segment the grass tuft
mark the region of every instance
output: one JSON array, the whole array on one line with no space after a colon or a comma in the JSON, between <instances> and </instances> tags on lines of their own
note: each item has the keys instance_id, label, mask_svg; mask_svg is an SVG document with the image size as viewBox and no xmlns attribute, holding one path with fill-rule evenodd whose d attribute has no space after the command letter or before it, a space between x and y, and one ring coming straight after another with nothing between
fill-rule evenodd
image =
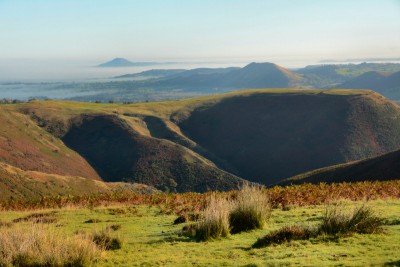
<instances>
[{"instance_id":1,"label":"grass tuft","mask_svg":"<svg viewBox=\"0 0 400 267\"><path fill-rule=\"evenodd\" d=\"M110 230L101 230L103 231L93 233L92 235L92 239L94 243L102 249L107 250L117 250L122 248L122 242L118 237L114 237L110 235Z\"/></svg>"},{"instance_id":2,"label":"grass tuft","mask_svg":"<svg viewBox=\"0 0 400 267\"><path fill-rule=\"evenodd\" d=\"M372 209L367 206L363 205L359 207L356 207L352 213L345 212L344 207L340 206L334 206L327 208L323 217L322 222L319 228L319 233L334 236L347 235L355 233L364 234L370 234L375 233L383 231L382 230L381 226L384 225L384 220L376 216Z\"/></svg>"},{"instance_id":3,"label":"grass tuft","mask_svg":"<svg viewBox=\"0 0 400 267\"><path fill-rule=\"evenodd\" d=\"M385 225L385 220L377 217L370 207L363 205L354 209L353 213L344 212L346 206L332 206L327 208L320 224L315 230L308 227L294 225L292 226L286 226L278 230L274 231L259 239L254 243L252 247L255 248L265 247L274 244L279 244L295 240L304 240L323 235L334 237L349 235L356 233L363 234L370 234L382 232L381 226Z\"/></svg>"},{"instance_id":4,"label":"grass tuft","mask_svg":"<svg viewBox=\"0 0 400 267\"><path fill-rule=\"evenodd\" d=\"M72 236L68 236L48 226L33 224L28 229L21 227L13 227L0 231L0 266L85 266L93 264L101 255L101 250L86 236L82 235Z\"/></svg>"},{"instance_id":5,"label":"grass tuft","mask_svg":"<svg viewBox=\"0 0 400 267\"><path fill-rule=\"evenodd\" d=\"M263 229L265 226L271 214L271 206L268 197L261 187L244 184L243 188L238 192L237 198L233 209L230 213L229 220L230 221L231 233L235 234L243 231L247 231L255 229Z\"/></svg>"},{"instance_id":6,"label":"grass tuft","mask_svg":"<svg viewBox=\"0 0 400 267\"><path fill-rule=\"evenodd\" d=\"M208 207L204 210L202 219L197 223L195 233L195 238L199 241L206 241L220 238L229 236L230 231L229 220L229 213L231 205L225 198L219 198L214 194L210 196L210 201Z\"/></svg>"}]
</instances>

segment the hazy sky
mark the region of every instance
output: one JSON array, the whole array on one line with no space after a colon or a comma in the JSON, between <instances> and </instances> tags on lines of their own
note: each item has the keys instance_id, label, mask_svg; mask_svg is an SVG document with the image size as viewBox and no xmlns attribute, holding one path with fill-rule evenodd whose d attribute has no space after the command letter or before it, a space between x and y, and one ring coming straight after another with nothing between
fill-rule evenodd
<instances>
[{"instance_id":1,"label":"hazy sky","mask_svg":"<svg viewBox=\"0 0 400 267\"><path fill-rule=\"evenodd\" d=\"M42 59L46 60L63 59L100 61L117 57L125 57L131 60L241 60L262 60L288 58L301 60L340 59L366 57L400 57L400 0L336 0L332 1L314 0L181 0L107 0L0 0L0 60L21 59Z\"/></svg>"}]
</instances>

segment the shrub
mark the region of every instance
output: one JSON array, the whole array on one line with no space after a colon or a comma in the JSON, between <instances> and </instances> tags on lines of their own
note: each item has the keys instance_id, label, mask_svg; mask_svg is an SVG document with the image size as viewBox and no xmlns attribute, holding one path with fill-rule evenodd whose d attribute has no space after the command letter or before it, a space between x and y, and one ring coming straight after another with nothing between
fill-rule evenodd
<instances>
[{"instance_id":1,"label":"shrub","mask_svg":"<svg viewBox=\"0 0 400 267\"><path fill-rule=\"evenodd\" d=\"M92 233L92 241L102 249L107 250L116 250L121 248L122 246L122 241L117 237L112 237L109 230L101 230L103 231Z\"/></svg>"},{"instance_id":2,"label":"shrub","mask_svg":"<svg viewBox=\"0 0 400 267\"><path fill-rule=\"evenodd\" d=\"M302 226L293 225L291 226L286 226L278 230L274 231L270 233L264 237L259 239L253 244L252 248L259 248L268 246L272 244L281 244L285 242L289 242L293 240L306 240L316 235L316 232L309 228Z\"/></svg>"},{"instance_id":3,"label":"shrub","mask_svg":"<svg viewBox=\"0 0 400 267\"><path fill-rule=\"evenodd\" d=\"M229 220L230 203L224 198L217 198L214 193L210 198L209 206L204 210L202 218L196 225L195 236L198 241L205 241L219 238L228 236L230 231Z\"/></svg>"},{"instance_id":4,"label":"shrub","mask_svg":"<svg viewBox=\"0 0 400 267\"><path fill-rule=\"evenodd\" d=\"M341 235L346 235L354 233L369 234L379 232L382 230L381 227L384 223L384 220L376 216L371 208L367 206L363 205L359 207L356 207L352 213L345 212L343 206L333 206L326 209L322 222L319 228L319 233L324 234L336 236Z\"/></svg>"},{"instance_id":5,"label":"shrub","mask_svg":"<svg viewBox=\"0 0 400 267\"><path fill-rule=\"evenodd\" d=\"M44 225L33 224L28 230L19 226L0 230L0 266L85 266L93 264L101 255L101 250L86 236L81 235L71 236L67 236L59 231Z\"/></svg>"},{"instance_id":6,"label":"shrub","mask_svg":"<svg viewBox=\"0 0 400 267\"><path fill-rule=\"evenodd\" d=\"M271 207L266 193L262 191L262 188L255 186L249 186L248 184L244 184L243 188L238 192L237 198L233 209L230 214L229 219L230 224L231 228L231 233L237 233L254 229L263 229L270 216L271 212Z\"/></svg>"}]
</instances>

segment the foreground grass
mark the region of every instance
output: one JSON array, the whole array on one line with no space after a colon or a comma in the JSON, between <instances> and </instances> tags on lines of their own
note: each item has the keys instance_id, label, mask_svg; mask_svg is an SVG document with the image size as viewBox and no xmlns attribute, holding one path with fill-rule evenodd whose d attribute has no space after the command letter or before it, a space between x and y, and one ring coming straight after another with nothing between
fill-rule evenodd
<instances>
[{"instance_id":1,"label":"foreground grass","mask_svg":"<svg viewBox=\"0 0 400 267\"><path fill-rule=\"evenodd\" d=\"M10 226L0 231L0 266L90 266L101 256L101 248L92 241L89 236L81 235L67 235L53 228L36 223L28 226Z\"/></svg>"},{"instance_id":2,"label":"foreground grass","mask_svg":"<svg viewBox=\"0 0 400 267\"><path fill-rule=\"evenodd\" d=\"M77 231L92 232L107 229L115 229L113 234L119 237L123 241L122 249L105 251L97 263L100 266L180 266L184 265L205 266L243 266L252 264L252 266L319 266L334 265L357 266L382 265L394 266L399 265L400 257L398 253L400 249L400 200L383 201L375 200L368 203L379 216L385 218L389 224L384 227L385 233L381 234L362 235L358 234L338 239L313 238L309 240L294 241L259 249L251 249L252 244L259 238L286 225L296 224L314 226L321 222L326 206L315 206L293 207L289 209L274 209L269 222L265 229L253 231L232 235L228 238L211 242L199 243L192 239L181 235L182 224L178 225L172 225L176 215L163 213L158 208L146 206L124 207L101 207L90 209L61 209L51 214L57 218L57 222L53 223L54 227L69 235L74 235ZM0 219L4 222L11 222L16 219L28 216L31 212L0 212ZM21 221L10 227L29 227L33 222ZM355 202L346 202L351 210ZM42 210L40 212L50 212L50 210Z\"/></svg>"}]
</instances>

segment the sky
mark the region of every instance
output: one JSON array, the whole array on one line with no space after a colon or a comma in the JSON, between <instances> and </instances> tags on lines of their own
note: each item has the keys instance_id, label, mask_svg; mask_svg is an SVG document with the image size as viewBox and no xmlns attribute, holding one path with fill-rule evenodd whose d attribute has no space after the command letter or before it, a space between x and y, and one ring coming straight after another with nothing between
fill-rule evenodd
<instances>
[{"instance_id":1,"label":"sky","mask_svg":"<svg viewBox=\"0 0 400 267\"><path fill-rule=\"evenodd\" d=\"M262 0L104 0L0 0L0 63L12 60L45 60L101 62L117 57L123 57L133 61L183 61L187 60L212 61L280 61L286 60L313 61L329 59L344 60L350 58L400 57L400 0L278 0L272 1Z\"/></svg>"}]
</instances>

